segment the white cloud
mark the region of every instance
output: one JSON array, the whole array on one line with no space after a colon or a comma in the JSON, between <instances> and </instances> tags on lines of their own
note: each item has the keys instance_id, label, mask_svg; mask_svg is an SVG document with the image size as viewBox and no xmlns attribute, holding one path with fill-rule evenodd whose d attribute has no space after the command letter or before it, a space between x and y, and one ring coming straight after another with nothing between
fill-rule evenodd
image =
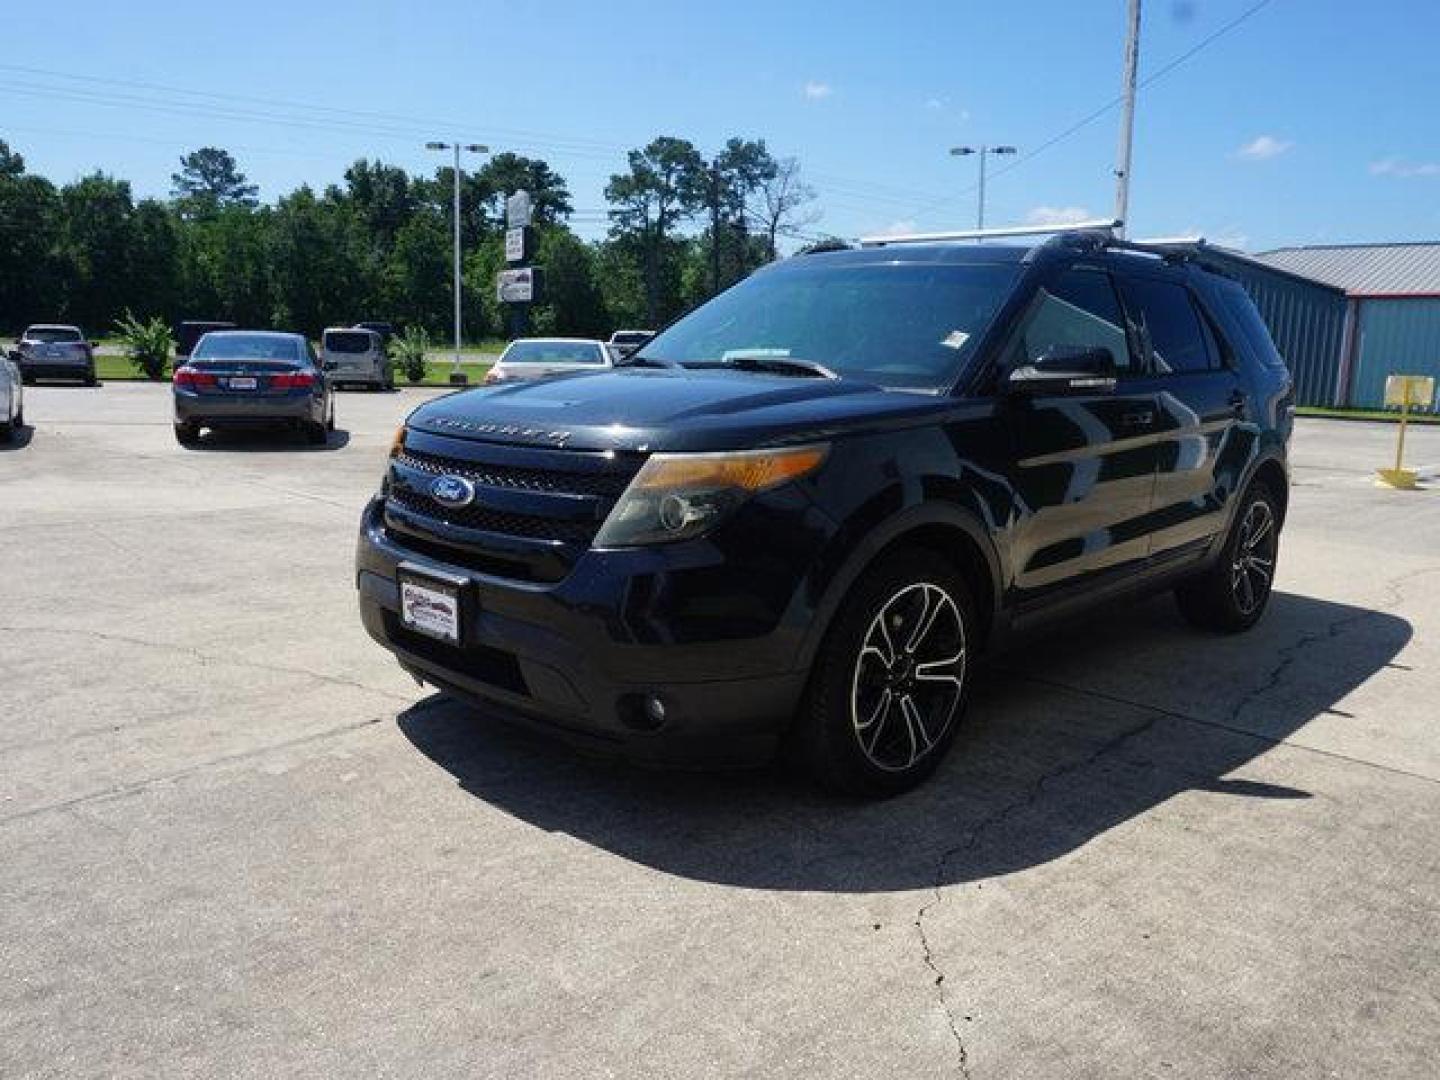
<instances>
[{"instance_id":1,"label":"white cloud","mask_svg":"<svg viewBox=\"0 0 1440 1080\"><path fill-rule=\"evenodd\" d=\"M803 93L808 100L817 101L830 97L833 93L833 87L827 83L813 80L805 83Z\"/></svg>"},{"instance_id":2,"label":"white cloud","mask_svg":"<svg viewBox=\"0 0 1440 1080\"><path fill-rule=\"evenodd\" d=\"M1370 163L1369 172L1377 176L1391 176L1401 178L1440 176L1440 162L1410 163L1394 157Z\"/></svg>"},{"instance_id":3,"label":"white cloud","mask_svg":"<svg viewBox=\"0 0 1440 1080\"><path fill-rule=\"evenodd\" d=\"M1262 134L1240 147L1236 152L1237 157L1247 160L1269 160L1280 156L1287 152L1293 147L1294 143L1268 134Z\"/></svg>"},{"instance_id":4,"label":"white cloud","mask_svg":"<svg viewBox=\"0 0 1440 1080\"><path fill-rule=\"evenodd\" d=\"M939 98L933 97L926 100L924 104L927 109L939 111L945 109L945 102Z\"/></svg>"},{"instance_id":5,"label":"white cloud","mask_svg":"<svg viewBox=\"0 0 1440 1080\"><path fill-rule=\"evenodd\" d=\"M1094 219L1088 209L1076 206L1056 207L1042 205L1031 209L1026 216L1026 223L1038 226L1059 226L1072 225Z\"/></svg>"},{"instance_id":6,"label":"white cloud","mask_svg":"<svg viewBox=\"0 0 1440 1080\"><path fill-rule=\"evenodd\" d=\"M892 222L883 228L877 231L876 235L885 236L896 236L910 234L917 232L916 222L912 219L903 219Z\"/></svg>"}]
</instances>

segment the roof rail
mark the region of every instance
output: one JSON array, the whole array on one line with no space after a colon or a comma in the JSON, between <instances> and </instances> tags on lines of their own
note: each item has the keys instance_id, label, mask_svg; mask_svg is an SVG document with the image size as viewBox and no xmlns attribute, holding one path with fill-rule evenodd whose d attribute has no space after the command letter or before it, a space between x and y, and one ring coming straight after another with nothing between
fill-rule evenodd
<instances>
[{"instance_id":1,"label":"roof rail","mask_svg":"<svg viewBox=\"0 0 1440 1080\"><path fill-rule=\"evenodd\" d=\"M898 244L930 243L1012 237L1039 236L1077 232L1091 232L1100 231L1112 234L1124 224L1118 220L1097 220L1050 226L1016 226L992 229L870 236L859 238L862 246L886 246Z\"/></svg>"}]
</instances>

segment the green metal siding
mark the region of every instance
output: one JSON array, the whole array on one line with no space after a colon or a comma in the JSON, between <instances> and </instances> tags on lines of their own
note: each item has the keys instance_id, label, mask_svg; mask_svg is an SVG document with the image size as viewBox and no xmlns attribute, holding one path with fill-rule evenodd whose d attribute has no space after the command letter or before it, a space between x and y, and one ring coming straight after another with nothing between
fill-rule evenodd
<instances>
[{"instance_id":1,"label":"green metal siding","mask_svg":"<svg viewBox=\"0 0 1440 1080\"><path fill-rule=\"evenodd\" d=\"M1359 302L1357 351L1349 404L1362 408L1383 408L1385 379L1390 374L1432 375L1440 382L1440 298L1409 298L1405 299L1364 299Z\"/></svg>"}]
</instances>

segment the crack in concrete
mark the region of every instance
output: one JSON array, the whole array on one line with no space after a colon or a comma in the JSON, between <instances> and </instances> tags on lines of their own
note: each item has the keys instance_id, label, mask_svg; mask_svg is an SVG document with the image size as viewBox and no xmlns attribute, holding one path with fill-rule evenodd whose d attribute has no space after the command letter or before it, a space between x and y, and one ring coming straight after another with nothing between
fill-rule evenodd
<instances>
[{"instance_id":1,"label":"crack in concrete","mask_svg":"<svg viewBox=\"0 0 1440 1080\"><path fill-rule=\"evenodd\" d=\"M253 661L207 653L195 647L181 643L159 642L127 635L80 628L0 625L0 633L49 634L59 636L71 636L117 644L124 644L187 656L203 665L213 665L306 677L327 684L348 687L402 704L410 704L413 699L400 694L367 685L357 680L324 673L307 668L287 667L268 662Z\"/></svg>"},{"instance_id":2,"label":"crack in concrete","mask_svg":"<svg viewBox=\"0 0 1440 1080\"><path fill-rule=\"evenodd\" d=\"M938 963L925 926L925 918L945 900L945 872L953 859L975 848L986 833L1003 824L1017 814L1036 805L1051 782L1086 769L1127 742L1148 732L1164 717L1157 712L1142 723L1123 730L1100 744L1087 755L1075 761L1063 764L1043 774L1027 788L1023 794L977 822L959 843L942 852L937 862L930 900L918 909L914 922L921 945L923 962L933 974L937 1002L945 1015L957 1050L956 1069L958 1075L967 1080L971 1077L968 1049L960 1030L947 988L946 973Z\"/></svg>"},{"instance_id":3,"label":"crack in concrete","mask_svg":"<svg viewBox=\"0 0 1440 1080\"><path fill-rule=\"evenodd\" d=\"M153 786L188 777L214 767L232 764L261 756L277 750L290 749L340 736L382 723L389 717L377 716L345 724L291 739L200 761L184 767L54 802L40 805L0 818L1 827L56 811L74 812L76 808L104 800L137 794Z\"/></svg>"}]
</instances>

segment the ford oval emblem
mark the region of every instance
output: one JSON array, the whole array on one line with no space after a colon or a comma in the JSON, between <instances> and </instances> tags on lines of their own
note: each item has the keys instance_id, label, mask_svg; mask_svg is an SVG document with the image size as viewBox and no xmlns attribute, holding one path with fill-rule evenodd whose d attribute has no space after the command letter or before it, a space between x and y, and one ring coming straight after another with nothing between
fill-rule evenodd
<instances>
[{"instance_id":1,"label":"ford oval emblem","mask_svg":"<svg viewBox=\"0 0 1440 1080\"><path fill-rule=\"evenodd\" d=\"M429 489L431 497L438 503L449 508L459 508L467 506L473 502L475 495L474 485L467 479L451 475L445 475L437 478L432 482Z\"/></svg>"}]
</instances>

